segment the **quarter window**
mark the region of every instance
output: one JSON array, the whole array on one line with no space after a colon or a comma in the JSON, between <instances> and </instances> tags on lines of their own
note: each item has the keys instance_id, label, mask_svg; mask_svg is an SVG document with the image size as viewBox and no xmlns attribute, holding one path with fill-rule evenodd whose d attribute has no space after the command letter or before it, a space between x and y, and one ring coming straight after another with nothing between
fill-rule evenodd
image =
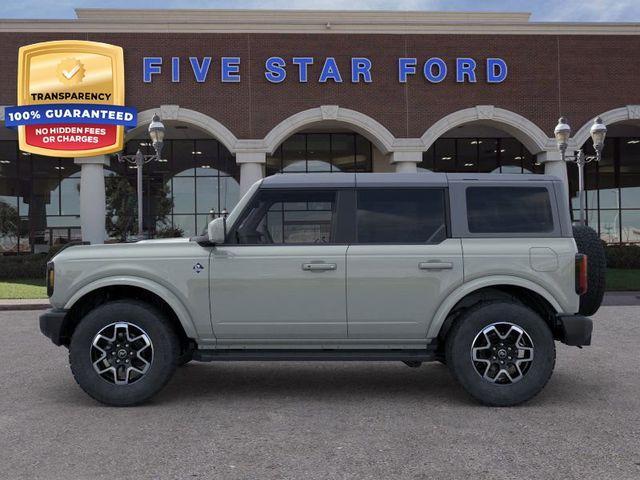
<instances>
[{"instance_id":1,"label":"quarter window","mask_svg":"<svg viewBox=\"0 0 640 480\"><path fill-rule=\"evenodd\" d=\"M360 189L357 194L357 235L358 243L438 243L446 238L445 194L443 189Z\"/></svg>"},{"instance_id":2,"label":"quarter window","mask_svg":"<svg viewBox=\"0 0 640 480\"><path fill-rule=\"evenodd\" d=\"M469 233L548 233L554 231L554 225L548 189L541 187L493 187L470 187L466 189L466 201L468 220Z\"/></svg>"},{"instance_id":3,"label":"quarter window","mask_svg":"<svg viewBox=\"0 0 640 480\"><path fill-rule=\"evenodd\" d=\"M323 244L332 243L334 235L332 226L335 215L335 191L276 191L262 190L240 223L235 233L235 242L242 244Z\"/></svg>"}]
</instances>

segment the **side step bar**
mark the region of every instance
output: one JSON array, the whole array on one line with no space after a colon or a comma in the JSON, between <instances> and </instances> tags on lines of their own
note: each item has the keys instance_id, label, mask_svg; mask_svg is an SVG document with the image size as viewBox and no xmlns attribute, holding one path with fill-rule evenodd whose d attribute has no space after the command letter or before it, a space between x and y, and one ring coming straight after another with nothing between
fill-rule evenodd
<instances>
[{"instance_id":1,"label":"side step bar","mask_svg":"<svg viewBox=\"0 0 640 480\"><path fill-rule=\"evenodd\" d=\"M259 350L242 349L228 350L223 349L217 350L195 350L193 354L193 360L205 362L214 361L384 361L423 362L436 360L436 350L431 348L420 350L356 350L327 349L319 350L285 350L281 349Z\"/></svg>"}]
</instances>

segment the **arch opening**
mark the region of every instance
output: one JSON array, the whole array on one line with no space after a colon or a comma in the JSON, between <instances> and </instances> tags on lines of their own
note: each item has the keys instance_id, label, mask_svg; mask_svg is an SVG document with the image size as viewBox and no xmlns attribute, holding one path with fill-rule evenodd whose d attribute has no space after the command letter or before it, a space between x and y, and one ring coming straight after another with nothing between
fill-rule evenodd
<instances>
[{"instance_id":1,"label":"arch opening","mask_svg":"<svg viewBox=\"0 0 640 480\"><path fill-rule=\"evenodd\" d=\"M475 121L453 127L432 141L427 151L423 153L422 162L418 164L419 171L452 172L499 173L543 173L544 167L537 162L535 154L518 138L513 136L510 131L496 125L483 122Z\"/></svg>"}]
</instances>

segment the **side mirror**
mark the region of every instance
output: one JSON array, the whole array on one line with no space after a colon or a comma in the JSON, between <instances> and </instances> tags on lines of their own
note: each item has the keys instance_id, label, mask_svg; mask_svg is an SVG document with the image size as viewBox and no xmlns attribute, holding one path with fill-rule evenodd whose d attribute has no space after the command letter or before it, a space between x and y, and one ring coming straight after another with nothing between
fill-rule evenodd
<instances>
[{"instance_id":1,"label":"side mirror","mask_svg":"<svg viewBox=\"0 0 640 480\"><path fill-rule=\"evenodd\" d=\"M211 221L208 225L208 233L209 241L214 244L222 244L225 242L226 234L226 217L220 217Z\"/></svg>"}]
</instances>

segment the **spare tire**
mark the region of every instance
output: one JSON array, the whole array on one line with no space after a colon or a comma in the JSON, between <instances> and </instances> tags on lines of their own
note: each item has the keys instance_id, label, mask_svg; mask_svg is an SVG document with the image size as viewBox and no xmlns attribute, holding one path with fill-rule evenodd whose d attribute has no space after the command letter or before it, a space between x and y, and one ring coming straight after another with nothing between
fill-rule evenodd
<instances>
[{"instance_id":1,"label":"spare tire","mask_svg":"<svg viewBox=\"0 0 640 480\"><path fill-rule=\"evenodd\" d=\"M583 315L588 316L595 314L599 308L602 302L605 290L606 257L603 243L595 230L587 226L581 225L573 225L573 235L577 246L578 252L587 255L587 266L588 288L586 293L580 296L579 313Z\"/></svg>"}]
</instances>

